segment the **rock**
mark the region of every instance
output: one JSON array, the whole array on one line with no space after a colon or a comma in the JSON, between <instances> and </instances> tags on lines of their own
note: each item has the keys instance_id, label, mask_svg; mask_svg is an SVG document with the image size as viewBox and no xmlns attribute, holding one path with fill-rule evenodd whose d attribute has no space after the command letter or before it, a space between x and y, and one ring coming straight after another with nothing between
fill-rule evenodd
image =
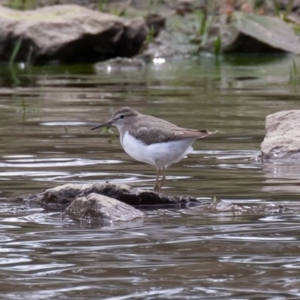
<instances>
[{"instance_id":1,"label":"rock","mask_svg":"<svg viewBox=\"0 0 300 300\"><path fill-rule=\"evenodd\" d=\"M214 213L251 214L265 214L282 213L286 211L285 207L276 204L268 203L259 203L256 205L246 206L246 204L235 203L230 201L204 200L199 200L195 198L189 197L160 194L155 193L151 191L136 189L124 184L117 185L108 183L101 184L97 183L90 183L86 184L67 184L50 189L40 194L11 198L10 201L17 201L32 205L40 205L46 210L64 210L63 215L67 215L74 219L86 220L119 221L129 221L134 219L143 217L143 213L132 206L151 209L168 208L182 209L183 213L199 214Z\"/></svg>"},{"instance_id":2,"label":"rock","mask_svg":"<svg viewBox=\"0 0 300 300\"><path fill-rule=\"evenodd\" d=\"M172 195L158 194L152 191L133 188L129 185L121 184L117 185L108 183L89 183L87 184L67 184L46 190L45 192L33 195L12 198L11 201L23 202L28 203L31 205L39 205L48 210L61 211L63 210L78 197L87 197L89 194L94 193L116 199L126 204L138 207L167 207L182 208L190 206L202 205L208 201L201 201L192 197L176 196Z\"/></svg>"},{"instance_id":3,"label":"rock","mask_svg":"<svg viewBox=\"0 0 300 300\"><path fill-rule=\"evenodd\" d=\"M103 62L95 63L94 68L97 73L104 72L110 73L113 72L121 72L140 71L145 69L146 66L145 61L139 58L122 58L118 57L118 58L111 59Z\"/></svg>"},{"instance_id":4,"label":"rock","mask_svg":"<svg viewBox=\"0 0 300 300\"><path fill-rule=\"evenodd\" d=\"M291 110L287 111L283 111L272 114L267 116L266 121L266 128L267 132L264 140L261 145L262 158L264 161L273 160L300 160L300 110Z\"/></svg>"},{"instance_id":5,"label":"rock","mask_svg":"<svg viewBox=\"0 0 300 300\"><path fill-rule=\"evenodd\" d=\"M165 29L166 17L164 17L158 14L150 13L145 17L145 23L146 21L148 28L153 32L151 33L153 37L157 37L160 32L164 29Z\"/></svg>"},{"instance_id":6,"label":"rock","mask_svg":"<svg viewBox=\"0 0 300 300\"><path fill-rule=\"evenodd\" d=\"M97 61L119 56L121 57L132 56L138 53L144 42L149 30L143 18L138 18L127 20L120 18L116 16L95 11L76 5L56 5L28 11L20 11L14 10L0 6L0 16L1 20L0 33L0 61L8 61L19 43L20 48L17 53L15 61L30 61L34 63L43 63L51 61L67 62L90 61Z\"/></svg>"},{"instance_id":7,"label":"rock","mask_svg":"<svg viewBox=\"0 0 300 300\"><path fill-rule=\"evenodd\" d=\"M240 12L234 12L229 22L224 24L220 24L221 44L221 51L225 53L259 53L264 52L268 53L281 52L285 52L297 54L300 54L300 43L299 38L288 24L278 17L268 16L264 15L264 16L253 14L247 14ZM207 39L207 43L203 45L202 49L212 52L214 51L216 37L214 33Z\"/></svg>"},{"instance_id":8,"label":"rock","mask_svg":"<svg viewBox=\"0 0 300 300\"><path fill-rule=\"evenodd\" d=\"M91 193L86 196L78 197L66 208L63 214L64 216L66 215L73 219L79 220L86 219L93 219L109 221L128 221L133 220L139 218L143 218L144 214L139 210L138 210L133 207L112 198L94 193Z\"/></svg>"},{"instance_id":9,"label":"rock","mask_svg":"<svg viewBox=\"0 0 300 300\"><path fill-rule=\"evenodd\" d=\"M278 204L265 202L266 203L259 203L247 205L246 203L236 203L231 201L221 200L216 200L209 203L209 204L184 210L184 214L200 215L198 214L213 214L232 215L236 216L237 215L267 216L268 215L280 214L290 212L290 210L282 205Z\"/></svg>"}]
</instances>

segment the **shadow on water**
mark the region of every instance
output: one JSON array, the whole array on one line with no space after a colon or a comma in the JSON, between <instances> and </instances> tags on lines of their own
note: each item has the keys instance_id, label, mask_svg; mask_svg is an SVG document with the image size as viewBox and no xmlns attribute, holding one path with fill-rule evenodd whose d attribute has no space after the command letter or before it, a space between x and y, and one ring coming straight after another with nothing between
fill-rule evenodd
<instances>
[{"instance_id":1,"label":"shadow on water","mask_svg":"<svg viewBox=\"0 0 300 300\"><path fill-rule=\"evenodd\" d=\"M95 72L92 65L27 67L15 64L12 69L0 67L0 189L1 193L0 222L0 277L1 281L0 296L7 299L255 299L299 299L299 248L299 165L263 164L257 159L264 134L265 115L278 111L298 108L299 80L292 67L300 64L299 58L289 57L222 57L217 64L215 59L203 56L193 61L176 60L150 65L140 71L113 72L108 68ZM156 210L146 211L147 218L132 223L114 224L77 223L62 219L60 213L48 213L39 208L8 202L6 197L38 192L60 184L110 181L116 183L126 183L143 188L152 188L155 178L154 168L134 161L123 152L116 135L89 131L92 125L108 118L113 110L121 106L131 106L143 113L155 115L185 127L219 129L217 135L195 142L194 151L189 157L170 167L167 172L166 193L191 195L208 199L215 198L250 204L272 201L287 206L291 211L282 215L259 216L209 213L205 214L183 210Z\"/></svg>"}]
</instances>

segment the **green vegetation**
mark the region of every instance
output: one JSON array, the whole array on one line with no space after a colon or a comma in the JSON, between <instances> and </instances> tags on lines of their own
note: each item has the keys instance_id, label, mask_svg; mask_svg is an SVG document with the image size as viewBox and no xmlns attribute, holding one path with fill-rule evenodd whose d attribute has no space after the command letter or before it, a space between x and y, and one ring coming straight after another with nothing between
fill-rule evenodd
<instances>
[{"instance_id":1,"label":"green vegetation","mask_svg":"<svg viewBox=\"0 0 300 300\"><path fill-rule=\"evenodd\" d=\"M215 41L214 46L214 53L217 58L220 55L221 51L221 37L219 34Z\"/></svg>"},{"instance_id":2,"label":"green vegetation","mask_svg":"<svg viewBox=\"0 0 300 300\"><path fill-rule=\"evenodd\" d=\"M32 9L36 8L37 4L37 0L12 0L10 1L9 2L8 7L13 8L11 9L21 10L25 10Z\"/></svg>"},{"instance_id":3,"label":"green vegetation","mask_svg":"<svg viewBox=\"0 0 300 300\"><path fill-rule=\"evenodd\" d=\"M154 39L155 30L153 26L151 26L147 35L144 43L145 47L151 43Z\"/></svg>"},{"instance_id":4,"label":"green vegetation","mask_svg":"<svg viewBox=\"0 0 300 300\"><path fill-rule=\"evenodd\" d=\"M299 37L295 34L300 34L300 26L293 23L291 16L295 0L287 0L285 6L278 0L271 0L266 6L266 1L258 0L245 0L203 1L201 6L193 2L189 3L173 2L168 6L164 0L147 0L142 4L136 5L132 0L122 1L94 0L94 8L104 12L126 17L147 16L154 14L164 19L169 36L162 43L166 43L168 49L176 49L176 53L190 54L192 55L201 51L213 53L217 58L223 52L251 52L260 51L262 47L248 49L246 43L239 37L247 36L266 46L270 52L280 51L300 54ZM34 8L41 4L37 0L12 0L7 2L11 8L22 10ZM157 29L158 20L148 23L149 31L145 39L144 44L140 52L144 51L147 46L152 43L162 26ZM22 43L18 40L10 59L10 65L14 62ZM246 49L234 48L241 45L246 45ZM30 63L31 57L29 52L26 64Z\"/></svg>"},{"instance_id":5,"label":"green vegetation","mask_svg":"<svg viewBox=\"0 0 300 300\"><path fill-rule=\"evenodd\" d=\"M294 59L291 67L289 73L289 81L290 85L292 85L294 92L297 92L299 85L299 79L300 73L299 66Z\"/></svg>"},{"instance_id":6,"label":"green vegetation","mask_svg":"<svg viewBox=\"0 0 300 300\"><path fill-rule=\"evenodd\" d=\"M9 65L11 68L19 51L21 47L22 43L22 37L19 37L15 44L14 48L11 54L9 61Z\"/></svg>"},{"instance_id":7,"label":"green vegetation","mask_svg":"<svg viewBox=\"0 0 300 300\"><path fill-rule=\"evenodd\" d=\"M102 12L106 12L108 9L108 5L107 0L97 0L97 9Z\"/></svg>"},{"instance_id":8,"label":"green vegetation","mask_svg":"<svg viewBox=\"0 0 300 300\"><path fill-rule=\"evenodd\" d=\"M288 4L287 5L286 10L284 14L284 18L286 21L288 17L292 10L293 4L294 4L294 0L289 0Z\"/></svg>"}]
</instances>

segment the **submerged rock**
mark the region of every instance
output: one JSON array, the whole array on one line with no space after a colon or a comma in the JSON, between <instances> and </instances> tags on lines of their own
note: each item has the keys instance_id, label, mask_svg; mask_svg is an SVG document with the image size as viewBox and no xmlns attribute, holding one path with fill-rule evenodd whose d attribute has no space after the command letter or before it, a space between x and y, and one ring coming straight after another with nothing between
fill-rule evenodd
<instances>
[{"instance_id":1,"label":"submerged rock","mask_svg":"<svg viewBox=\"0 0 300 300\"><path fill-rule=\"evenodd\" d=\"M40 205L48 210L63 210L78 197L85 197L92 193L103 195L116 199L124 203L137 207L150 207L157 206L181 208L190 206L201 205L208 202L198 200L198 199L191 197L178 196L162 194L163 193L158 194L152 191L137 189L125 184L119 184L119 185L107 183L90 183L86 184L67 184L46 190L45 192L39 194L13 198L12 201L19 201L32 204Z\"/></svg>"},{"instance_id":2,"label":"submerged rock","mask_svg":"<svg viewBox=\"0 0 300 300\"><path fill-rule=\"evenodd\" d=\"M33 195L12 198L11 201L23 202L32 205L37 205L42 206L45 210L58 211L63 211L63 214L75 219L96 219L114 221L129 221L134 219L143 217L143 213L134 207L144 207L153 208L166 207L183 208L207 203L207 201L201 201L191 197L183 197L170 195L158 194L152 191L136 189L124 184L117 185L108 183L98 184L100 183L89 183L87 184L67 184L46 190L45 192Z\"/></svg>"},{"instance_id":3,"label":"submerged rock","mask_svg":"<svg viewBox=\"0 0 300 300\"><path fill-rule=\"evenodd\" d=\"M36 63L43 63L51 61L67 62L90 61L97 61L119 56L132 56L138 53L145 40L149 30L143 18L137 18L126 20L113 15L91 10L77 5L57 5L26 11L20 11L14 10L0 6L1 23L0 30L0 38L1 42L0 53L0 61L8 61L14 52L16 52L15 61L30 61Z\"/></svg>"},{"instance_id":4,"label":"submerged rock","mask_svg":"<svg viewBox=\"0 0 300 300\"><path fill-rule=\"evenodd\" d=\"M112 198L94 193L92 193L86 196L77 197L65 210L63 214L69 216L70 218L80 220L88 218L91 219L98 219L110 221L130 221L137 218L141 218L145 215L141 211L136 209L133 207Z\"/></svg>"},{"instance_id":5,"label":"submerged rock","mask_svg":"<svg viewBox=\"0 0 300 300\"><path fill-rule=\"evenodd\" d=\"M146 66L145 61L139 58L123 58L119 57L117 58L111 59L103 62L99 62L94 65L94 68L97 73L104 72L110 73L113 72L121 72L136 71L140 71L145 69Z\"/></svg>"},{"instance_id":6,"label":"submerged rock","mask_svg":"<svg viewBox=\"0 0 300 300\"><path fill-rule=\"evenodd\" d=\"M261 145L262 158L264 161L273 160L296 160L300 161L300 110L290 110L288 111L283 111L272 114L267 116L266 121L266 128L267 132L264 140Z\"/></svg>"},{"instance_id":7,"label":"submerged rock","mask_svg":"<svg viewBox=\"0 0 300 300\"><path fill-rule=\"evenodd\" d=\"M229 212L235 215L237 214L239 215L252 214L250 215L270 214L274 214L283 213L288 211L288 209L281 205L279 205L272 203L258 203L257 205L253 205L253 203L251 206L243 204L231 202L229 201L216 201L205 207L205 211L214 212L219 212L224 213Z\"/></svg>"},{"instance_id":8,"label":"submerged rock","mask_svg":"<svg viewBox=\"0 0 300 300\"><path fill-rule=\"evenodd\" d=\"M195 214L210 213L254 214L255 215L281 213L286 212L285 208L280 205L270 203L268 204L260 203L250 207L229 201L222 201L200 200L190 197L159 194L150 191L133 188L124 184L117 185L108 183L101 184L97 183L90 183L88 184L67 184L49 189L43 193L20 197L13 198L9 200L42 206L45 210L58 210L63 211L63 214L77 220L122 221L130 221L144 216L143 213L134 207L151 209L168 208L172 208L183 209L182 212Z\"/></svg>"}]
</instances>

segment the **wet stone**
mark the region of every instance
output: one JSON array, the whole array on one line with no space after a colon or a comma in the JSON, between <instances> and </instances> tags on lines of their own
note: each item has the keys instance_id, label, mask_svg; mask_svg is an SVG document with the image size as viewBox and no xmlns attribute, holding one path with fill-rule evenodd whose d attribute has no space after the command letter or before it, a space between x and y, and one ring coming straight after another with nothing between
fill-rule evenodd
<instances>
[{"instance_id":1,"label":"wet stone","mask_svg":"<svg viewBox=\"0 0 300 300\"><path fill-rule=\"evenodd\" d=\"M114 72L120 72L125 71L123 72L134 71L140 71L145 69L146 65L144 61L144 60L137 58L126 58L116 57L118 58L111 59L104 62L99 62L94 65L94 68L97 73L104 72L109 72L107 73Z\"/></svg>"},{"instance_id":2,"label":"wet stone","mask_svg":"<svg viewBox=\"0 0 300 300\"><path fill-rule=\"evenodd\" d=\"M89 194L94 193L112 198L135 207L151 208L156 207L183 208L202 205L208 203L208 201L199 200L193 197L185 196L168 195L161 193L158 194L152 191L148 190L137 189L125 184L95 183L89 183L85 184L67 184L49 189L42 193L34 195L21 196L10 199L12 201L23 202L42 206L44 209L54 211L62 211L78 197L87 197Z\"/></svg>"},{"instance_id":3,"label":"wet stone","mask_svg":"<svg viewBox=\"0 0 300 300\"><path fill-rule=\"evenodd\" d=\"M143 217L143 213L136 208L149 209L156 209L165 208L182 209L196 214L207 213L222 213L226 212L234 214L244 214L265 215L277 213L283 213L286 211L283 206L271 203L266 204L262 203L250 206L240 204L229 201L221 201L201 200L187 196L182 196L168 195L147 190L137 189L125 184L95 183L89 183L87 184L67 184L46 190L45 192L34 195L21 196L9 199L10 201L21 202L31 205L37 205L41 206L48 211L63 211L63 215L68 216L73 219L80 220L88 220L92 219L114 221L128 221Z\"/></svg>"},{"instance_id":4,"label":"wet stone","mask_svg":"<svg viewBox=\"0 0 300 300\"><path fill-rule=\"evenodd\" d=\"M267 133L261 145L262 160L267 161L279 161L300 160L300 134L299 136L300 128L300 110L291 110L287 111L283 111L272 114L267 116L266 121L266 129Z\"/></svg>"},{"instance_id":5,"label":"wet stone","mask_svg":"<svg viewBox=\"0 0 300 300\"><path fill-rule=\"evenodd\" d=\"M272 203L263 203L255 205L251 205L251 206L238 203L236 203L229 201L216 201L205 207L205 210L211 212L229 212L235 215L247 215L245 214L258 215L262 214L265 215L269 215L283 213L288 211L288 209L281 205L279 205Z\"/></svg>"},{"instance_id":6,"label":"wet stone","mask_svg":"<svg viewBox=\"0 0 300 300\"><path fill-rule=\"evenodd\" d=\"M133 207L112 198L94 193L92 193L87 196L77 197L65 210L63 214L64 216L68 216L73 219L79 220L86 219L94 219L119 222L117 221L130 221L138 218L142 218L144 215L141 211L136 209Z\"/></svg>"}]
</instances>

